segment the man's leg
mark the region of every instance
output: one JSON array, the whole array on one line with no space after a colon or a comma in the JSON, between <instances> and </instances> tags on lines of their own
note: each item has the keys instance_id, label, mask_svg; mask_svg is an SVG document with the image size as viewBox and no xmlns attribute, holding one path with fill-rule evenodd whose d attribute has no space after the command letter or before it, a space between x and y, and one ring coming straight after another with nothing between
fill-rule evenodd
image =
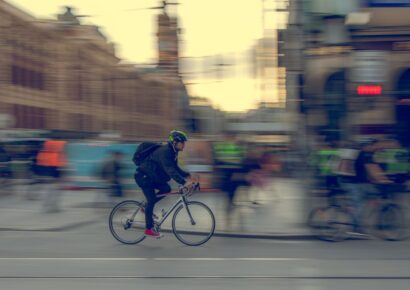
<instances>
[{"instance_id":1,"label":"man's leg","mask_svg":"<svg viewBox=\"0 0 410 290\"><path fill-rule=\"evenodd\" d=\"M44 207L45 211L46 212L50 213L59 212L60 210L59 206L60 194L61 194L59 186L60 184L60 172L58 168L56 167L48 167L47 170L47 180L46 187L48 191L45 197Z\"/></svg>"},{"instance_id":2,"label":"man's leg","mask_svg":"<svg viewBox=\"0 0 410 290\"><path fill-rule=\"evenodd\" d=\"M363 201L363 197L364 193L362 191L362 185L359 183L344 183L343 186L347 189L347 193L349 194L352 204L351 203L353 210L353 214L355 221L355 230L359 230L360 225L361 221L361 217Z\"/></svg>"},{"instance_id":3,"label":"man's leg","mask_svg":"<svg viewBox=\"0 0 410 290\"><path fill-rule=\"evenodd\" d=\"M155 204L157 200L154 188L155 187L147 185L142 188L142 189L147 201L146 207L145 209L146 229L152 229L153 227L153 212Z\"/></svg>"},{"instance_id":4,"label":"man's leg","mask_svg":"<svg viewBox=\"0 0 410 290\"><path fill-rule=\"evenodd\" d=\"M145 235L150 237L157 238L161 238L162 236L154 227L153 213L155 204L158 200L156 196L155 189L155 188L152 184L148 184L142 187L141 187L147 200L147 204L145 210L146 226Z\"/></svg>"},{"instance_id":5,"label":"man's leg","mask_svg":"<svg viewBox=\"0 0 410 290\"><path fill-rule=\"evenodd\" d=\"M165 194L171 192L171 188L168 183L163 183L165 184L156 184L154 188L158 190L156 194L157 195ZM165 196L160 197L156 196L156 202L157 202L163 199Z\"/></svg>"},{"instance_id":6,"label":"man's leg","mask_svg":"<svg viewBox=\"0 0 410 290\"><path fill-rule=\"evenodd\" d=\"M109 202L113 204L116 204L119 198L123 196L123 193L121 184L118 180L114 180L111 185L110 188Z\"/></svg>"},{"instance_id":7,"label":"man's leg","mask_svg":"<svg viewBox=\"0 0 410 290\"><path fill-rule=\"evenodd\" d=\"M154 186L147 176L141 172L137 172L134 177L136 182L143 192L147 202L145 210L146 228L147 229L152 229L153 227L153 211L155 204L157 200L155 192Z\"/></svg>"}]
</instances>

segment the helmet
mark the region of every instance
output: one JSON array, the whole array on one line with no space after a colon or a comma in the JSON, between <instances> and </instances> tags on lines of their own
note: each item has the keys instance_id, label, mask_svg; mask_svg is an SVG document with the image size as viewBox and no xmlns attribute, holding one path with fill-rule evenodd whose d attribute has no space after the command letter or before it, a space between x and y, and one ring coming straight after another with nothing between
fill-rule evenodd
<instances>
[{"instance_id":1,"label":"helmet","mask_svg":"<svg viewBox=\"0 0 410 290\"><path fill-rule=\"evenodd\" d=\"M184 132L175 130L174 130L170 132L169 137L169 141L172 142L186 142L188 140L187 136Z\"/></svg>"}]
</instances>

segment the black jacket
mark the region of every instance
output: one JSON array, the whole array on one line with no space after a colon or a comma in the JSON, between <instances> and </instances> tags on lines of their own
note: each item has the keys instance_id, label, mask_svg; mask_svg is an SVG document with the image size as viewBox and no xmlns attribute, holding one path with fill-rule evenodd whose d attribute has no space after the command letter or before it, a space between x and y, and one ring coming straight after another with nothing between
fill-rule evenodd
<instances>
[{"instance_id":1,"label":"black jacket","mask_svg":"<svg viewBox=\"0 0 410 290\"><path fill-rule=\"evenodd\" d=\"M163 145L152 153L139 167L138 169L149 176L155 183L164 183L169 182L171 178L181 185L185 183L185 178L189 177L190 174L181 169L178 165L178 152L174 150L174 149L170 143Z\"/></svg>"}]
</instances>

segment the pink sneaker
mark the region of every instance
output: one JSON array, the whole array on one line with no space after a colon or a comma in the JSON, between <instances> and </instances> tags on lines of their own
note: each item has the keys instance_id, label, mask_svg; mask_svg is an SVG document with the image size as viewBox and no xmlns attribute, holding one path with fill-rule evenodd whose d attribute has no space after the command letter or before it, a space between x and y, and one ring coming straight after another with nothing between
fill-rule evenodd
<instances>
[{"instance_id":1,"label":"pink sneaker","mask_svg":"<svg viewBox=\"0 0 410 290\"><path fill-rule=\"evenodd\" d=\"M145 236L154 238L158 239L162 237L163 235L153 229L146 229L145 232Z\"/></svg>"}]
</instances>

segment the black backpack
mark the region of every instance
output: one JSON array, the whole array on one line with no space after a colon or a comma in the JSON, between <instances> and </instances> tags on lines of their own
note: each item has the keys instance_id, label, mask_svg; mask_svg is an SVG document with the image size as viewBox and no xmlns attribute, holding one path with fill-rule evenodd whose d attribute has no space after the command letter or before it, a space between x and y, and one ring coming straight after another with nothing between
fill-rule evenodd
<instances>
[{"instance_id":1,"label":"black backpack","mask_svg":"<svg viewBox=\"0 0 410 290\"><path fill-rule=\"evenodd\" d=\"M133 161L136 166L140 166L147 157L151 155L154 151L160 147L161 147L161 144L157 143L149 142L144 142L140 144L139 144L133 156Z\"/></svg>"}]
</instances>

